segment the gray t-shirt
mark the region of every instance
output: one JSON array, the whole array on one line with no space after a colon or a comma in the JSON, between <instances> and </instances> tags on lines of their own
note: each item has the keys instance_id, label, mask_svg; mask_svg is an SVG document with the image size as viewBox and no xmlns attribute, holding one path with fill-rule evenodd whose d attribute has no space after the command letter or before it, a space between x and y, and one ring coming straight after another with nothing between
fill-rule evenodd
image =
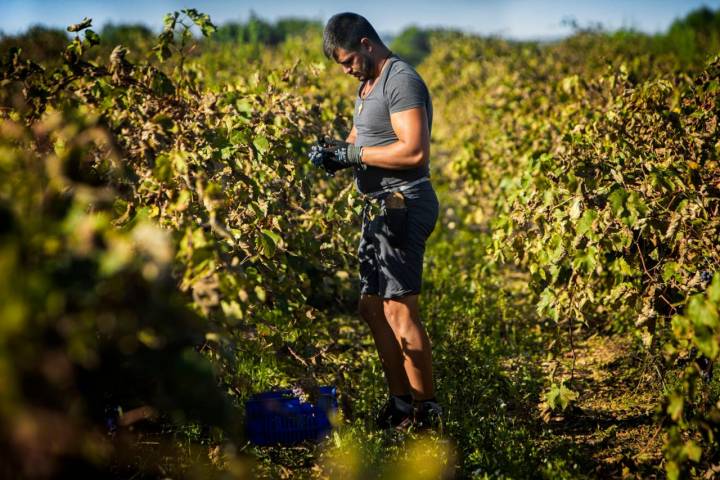
<instances>
[{"instance_id":1,"label":"gray t-shirt","mask_svg":"<svg viewBox=\"0 0 720 480\"><path fill-rule=\"evenodd\" d=\"M382 146L398 141L390 120L390 114L418 107L425 107L427 114L429 131L431 131L433 114L431 98L425 83L412 66L393 53L388 59L377 83L363 101L359 95L362 85L358 87L353 118L357 133L355 146ZM369 166L365 169L356 169L356 184L359 192L368 193L398 186L429 175L429 165L399 170Z\"/></svg>"}]
</instances>

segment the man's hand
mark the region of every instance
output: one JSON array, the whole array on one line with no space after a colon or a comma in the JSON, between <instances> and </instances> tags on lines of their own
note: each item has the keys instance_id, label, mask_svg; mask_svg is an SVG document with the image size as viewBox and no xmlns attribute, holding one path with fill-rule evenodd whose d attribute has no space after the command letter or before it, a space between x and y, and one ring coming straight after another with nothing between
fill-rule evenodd
<instances>
[{"instance_id":1,"label":"man's hand","mask_svg":"<svg viewBox=\"0 0 720 480\"><path fill-rule=\"evenodd\" d=\"M334 155L325 150L325 144L324 140L320 140L312 146L308 156L314 166L323 168L329 176L334 176L336 171L349 167L351 165L346 165L339 162L334 159Z\"/></svg>"},{"instance_id":2,"label":"man's hand","mask_svg":"<svg viewBox=\"0 0 720 480\"><path fill-rule=\"evenodd\" d=\"M309 155L310 160L315 166L323 168L332 177L336 171L354 166L356 167L365 168L360 156L361 152L361 147L357 147L347 142L326 137L318 141L318 143L312 146Z\"/></svg>"},{"instance_id":3,"label":"man's hand","mask_svg":"<svg viewBox=\"0 0 720 480\"><path fill-rule=\"evenodd\" d=\"M366 168L361 159L362 148L341 140L326 138L323 150L325 152L332 156L333 160L348 167L353 166L362 168Z\"/></svg>"}]
</instances>

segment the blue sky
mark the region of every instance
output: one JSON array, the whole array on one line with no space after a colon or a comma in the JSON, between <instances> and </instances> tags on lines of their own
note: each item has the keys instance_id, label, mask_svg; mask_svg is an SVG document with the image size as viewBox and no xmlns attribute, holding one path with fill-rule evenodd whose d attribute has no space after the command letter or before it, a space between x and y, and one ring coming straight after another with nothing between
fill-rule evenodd
<instances>
[{"instance_id":1,"label":"blue sky","mask_svg":"<svg viewBox=\"0 0 720 480\"><path fill-rule=\"evenodd\" d=\"M216 23L247 19L251 10L268 20L291 16L298 16L325 21L333 14L342 11L352 11L365 15L380 33L392 34L411 24L423 26L449 26L483 34L498 34L506 37L522 39L558 37L568 33L570 28L562 25L562 19L573 17L582 25L599 22L609 29L629 27L648 32L663 31L675 19L703 5L716 9L720 8L720 0L553 0L543 1L521 0L387 0L383 1L271 0L238 0L232 1L202 0L0 0L0 30L6 34L13 34L35 24L63 27L79 21L84 16L92 17L94 26L99 27L110 21L114 23L144 23L154 28L159 28L164 14L169 11L192 7L209 14Z\"/></svg>"}]
</instances>

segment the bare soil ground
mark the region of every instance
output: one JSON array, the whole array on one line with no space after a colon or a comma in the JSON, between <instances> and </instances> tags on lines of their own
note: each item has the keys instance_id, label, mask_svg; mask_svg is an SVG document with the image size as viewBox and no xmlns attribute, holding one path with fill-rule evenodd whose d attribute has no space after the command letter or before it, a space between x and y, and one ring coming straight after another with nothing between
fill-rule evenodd
<instances>
[{"instance_id":1,"label":"bare soil ground","mask_svg":"<svg viewBox=\"0 0 720 480\"><path fill-rule=\"evenodd\" d=\"M599 478L663 478L662 463L662 433L655 411L661 385L652 363L646 359L637 357L637 348L632 347L632 339L622 335L608 336L595 335L575 342L573 367L573 350L566 352L559 361L545 362L543 367L548 373L555 367L555 378L570 378L572 371L572 380L567 384L580 395L564 412L550 415L547 425L550 433L541 440L542 448L563 449L577 462L577 471L589 476Z\"/></svg>"}]
</instances>

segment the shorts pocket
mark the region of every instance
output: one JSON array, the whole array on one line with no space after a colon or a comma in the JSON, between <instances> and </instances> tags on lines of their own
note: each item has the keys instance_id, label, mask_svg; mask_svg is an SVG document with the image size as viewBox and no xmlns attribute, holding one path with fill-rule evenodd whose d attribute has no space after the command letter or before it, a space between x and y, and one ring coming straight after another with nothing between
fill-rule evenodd
<instances>
[{"instance_id":1,"label":"shorts pocket","mask_svg":"<svg viewBox=\"0 0 720 480\"><path fill-rule=\"evenodd\" d=\"M394 194L394 199L384 201L384 224L386 236L390 245L396 248L400 248L404 246L407 235L407 224L408 210L405 204L402 194Z\"/></svg>"}]
</instances>

